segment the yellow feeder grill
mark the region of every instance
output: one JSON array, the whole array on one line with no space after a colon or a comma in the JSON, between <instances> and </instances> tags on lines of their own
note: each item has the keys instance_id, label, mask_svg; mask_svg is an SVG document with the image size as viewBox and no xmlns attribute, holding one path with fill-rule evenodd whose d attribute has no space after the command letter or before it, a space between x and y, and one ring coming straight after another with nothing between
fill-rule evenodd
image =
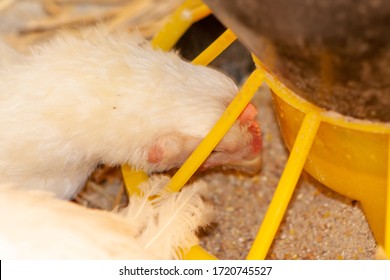
<instances>
[{"instance_id":1,"label":"yellow feeder grill","mask_svg":"<svg viewBox=\"0 0 390 280\"><path fill-rule=\"evenodd\" d=\"M379 123L372 123L344 117L324 110L300 98L283 85L278 79L265 71L258 60L254 58L256 69L249 77L235 98L213 128L174 176L166 188L172 191L179 191L195 172L227 132L264 81L273 92L273 99L282 135L290 151L290 155L271 202L249 253L246 259L265 259L288 205L303 168L316 179L333 190L353 199L360 201L376 240L383 247L386 254L390 257L390 175L390 125ZM166 50L170 50L193 23L211 14L210 9L199 0L187 0L177 10L163 28L154 38L152 42L154 46ZM235 40L236 36L228 29L213 43L196 58L193 63L207 65ZM130 166L123 166L122 171L128 193L136 195L138 191L137 185L149 177L144 173L132 170ZM186 256L186 259L217 259L199 246L194 246Z\"/></svg>"}]
</instances>

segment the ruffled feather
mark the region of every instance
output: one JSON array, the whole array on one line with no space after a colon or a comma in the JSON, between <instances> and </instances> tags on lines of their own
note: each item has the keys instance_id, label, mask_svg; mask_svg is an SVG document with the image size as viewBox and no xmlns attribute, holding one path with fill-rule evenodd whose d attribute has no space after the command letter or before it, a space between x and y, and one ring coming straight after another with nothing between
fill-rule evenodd
<instances>
[{"instance_id":1,"label":"ruffled feather","mask_svg":"<svg viewBox=\"0 0 390 280\"><path fill-rule=\"evenodd\" d=\"M126 215L137 228L139 231L136 237L144 247L147 250L164 259L178 259L182 257L182 253L188 251L190 247L198 244L198 239L196 233L199 228L205 226L210 222L212 209L210 205L203 200L202 196L207 190L206 182L200 181L187 186L177 193L165 191L163 187L168 184L169 178L165 176L153 176L150 180L140 186L141 190L141 196L135 197L131 197L128 209L126 211ZM149 198L154 195L154 199Z\"/></svg>"}]
</instances>

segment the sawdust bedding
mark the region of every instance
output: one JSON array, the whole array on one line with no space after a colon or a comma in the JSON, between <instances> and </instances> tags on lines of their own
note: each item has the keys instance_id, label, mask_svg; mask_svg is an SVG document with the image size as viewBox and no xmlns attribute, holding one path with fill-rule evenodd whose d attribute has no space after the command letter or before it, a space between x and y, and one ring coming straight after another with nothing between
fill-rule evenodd
<instances>
[{"instance_id":1,"label":"sawdust bedding","mask_svg":"<svg viewBox=\"0 0 390 280\"><path fill-rule=\"evenodd\" d=\"M221 259L243 259L247 254L266 211L286 162L288 155L282 140L274 113L270 93L266 87L262 87L257 93L253 101L259 112L258 118L261 124L264 142L263 168L260 174L250 176L232 172L211 171L195 175L209 183L209 193L206 198L214 205L216 215L214 223L200 233L201 246ZM358 203L335 193L320 184L304 173L301 177L281 226L268 255L267 259L374 259L376 244L364 215ZM108 6L107 1L64 1L0 1L0 32L6 41L22 52L28 52L28 46L49 38L58 27L94 23L97 14L111 23L111 28L118 28L130 24L137 24L137 20L128 21L134 11L134 7L138 7L145 15L150 7L142 6L142 1L112 1ZM127 200L119 167L112 168L100 166L89 179L83 192L75 198L75 202L92 208L111 209L126 205ZM239 43L235 43L212 65L228 73L236 79L241 84L253 67L249 54ZM162 18L181 1L177 1L170 6L161 7L160 12L149 15L142 29L147 37L154 33L161 25L163 21L156 20ZM182 42L182 46L195 45L194 39L203 46L209 42L198 38L211 38L212 28L205 28L198 25L192 35L186 36L187 44ZM183 49L183 55L190 59L199 49ZM215 26L215 19L202 24ZM138 16L138 22L143 18Z\"/></svg>"}]
</instances>

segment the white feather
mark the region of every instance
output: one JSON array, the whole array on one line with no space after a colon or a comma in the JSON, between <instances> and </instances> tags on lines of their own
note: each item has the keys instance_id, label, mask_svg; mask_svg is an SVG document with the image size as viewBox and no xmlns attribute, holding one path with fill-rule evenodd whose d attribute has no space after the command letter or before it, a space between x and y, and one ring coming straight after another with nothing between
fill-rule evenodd
<instances>
[{"instance_id":1,"label":"white feather","mask_svg":"<svg viewBox=\"0 0 390 280\"><path fill-rule=\"evenodd\" d=\"M140 195L133 195L129 197L129 202L128 207L121 212L126 218L133 226L134 229L137 233L136 237L142 231L149 221L149 220L154 219L155 211L151 202L150 198L157 195L169 181L169 177L165 176L152 176L148 181L141 183L138 187L140 191Z\"/></svg>"},{"instance_id":2,"label":"white feather","mask_svg":"<svg viewBox=\"0 0 390 280\"><path fill-rule=\"evenodd\" d=\"M203 182L197 182L197 183L184 188L181 192L177 193L167 192L162 190L157 198L151 202L154 208L155 215L154 219L150 219L148 224L142 234L139 238L144 245L145 250L149 250L164 258L180 258L180 253L185 252L193 245L198 244L198 240L196 236L196 232L198 228L204 226L210 222L211 207L202 199L202 195L206 190L206 184Z\"/></svg>"}]
</instances>

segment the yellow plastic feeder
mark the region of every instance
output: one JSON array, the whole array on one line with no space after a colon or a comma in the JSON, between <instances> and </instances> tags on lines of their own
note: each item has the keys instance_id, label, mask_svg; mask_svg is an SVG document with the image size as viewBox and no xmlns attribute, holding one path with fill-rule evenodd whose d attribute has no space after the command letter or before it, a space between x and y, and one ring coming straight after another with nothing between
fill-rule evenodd
<instances>
[{"instance_id":1,"label":"yellow plastic feeder","mask_svg":"<svg viewBox=\"0 0 390 280\"><path fill-rule=\"evenodd\" d=\"M256 69L250 76L218 122L174 176L166 188L172 191L179 191L195 172L230 128L257 91L258 87L264 82L270 87L282 135L287 146L290 151L290 155L271 202L249 253L246 259L265 259L276 233L285 213L294 190L303 169L323 184L337 192L360 202L378 244L383 247L386 254L390 255L390 125L382 123L373 123L344 117L324 110L302 99L286 87L275 77L265 71L260 61L254 58ZM211 11L200 0L187 0L172 16L165 26L155 37L152 42L154 46L167 50L173 47L178 40L193 23L209 15ZM236 36L228 29L192 62L198 64L207 65L235 40ZM137 184L148 178L145 173L133 171L130 166L123 166L122 171L128 194L137 195ZM194 246L186 256L186 259L217 259L200 246Z\"/></svg>"}]
</instances>

